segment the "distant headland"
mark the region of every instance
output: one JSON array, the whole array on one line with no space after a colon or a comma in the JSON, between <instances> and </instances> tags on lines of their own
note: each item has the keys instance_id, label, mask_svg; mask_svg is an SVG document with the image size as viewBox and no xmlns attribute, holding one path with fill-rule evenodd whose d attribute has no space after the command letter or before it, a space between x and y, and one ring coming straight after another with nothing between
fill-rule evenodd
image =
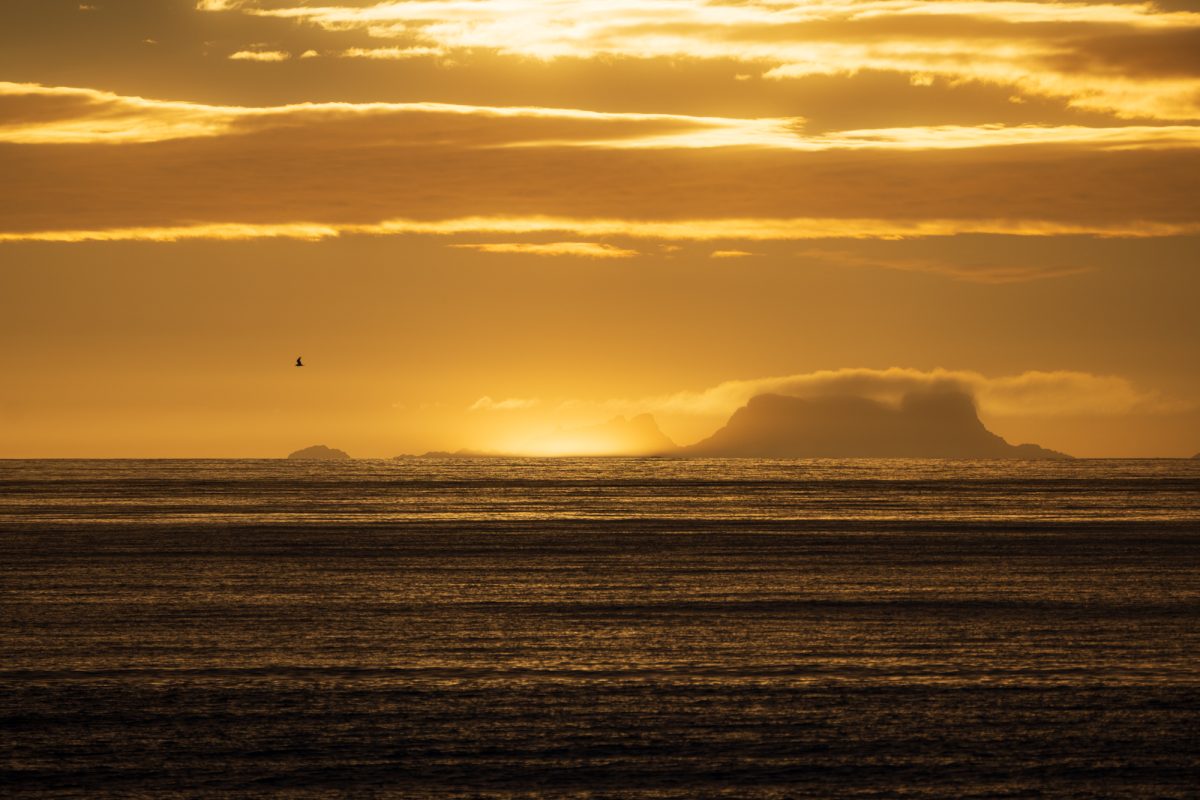
<instances>
[{"instance_id":1,"label":"distant headland","mask_svg":"<svg viewBox=\"0 0 1200 800\"><path fill-rule=\"evenodd\" d=\"M325 461L336 460L350 460L351 456L342 450L331 448L324 445L316 445L293 452L286 457L291 460L321 460Z\"/></svg>"}]
</instances>

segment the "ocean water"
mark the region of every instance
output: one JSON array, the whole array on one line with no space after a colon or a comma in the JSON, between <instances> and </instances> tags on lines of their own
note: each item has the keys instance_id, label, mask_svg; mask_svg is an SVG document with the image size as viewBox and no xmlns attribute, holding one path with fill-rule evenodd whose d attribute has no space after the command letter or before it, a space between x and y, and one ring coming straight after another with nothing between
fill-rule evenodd
<instances>
[{"instance_id":1,"label":"ocean water","mask_svg":"<svg viewBox=\"0 0 1200 800\"><path fill-rule=\"evenodd\" d=\"M612 459L488 460L324 463L273 461L0 461L0 795L7 797L432 797L481 798L1200 797L1200 461L801 461Z\"/></svg>"}]
</instances>

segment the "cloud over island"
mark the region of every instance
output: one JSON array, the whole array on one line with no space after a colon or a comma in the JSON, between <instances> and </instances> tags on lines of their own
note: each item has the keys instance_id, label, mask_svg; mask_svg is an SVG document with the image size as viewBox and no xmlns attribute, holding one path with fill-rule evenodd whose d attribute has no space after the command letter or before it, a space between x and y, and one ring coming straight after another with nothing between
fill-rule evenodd
<instances>
[{"instance_id":1,"label":"cloud over island","mask_svg":"<svg viewBox=\"0 0 1200 800\"><path fill-rule=\"evenodd\" d=\"M591 410L598 413L655 414L718 417L727 416L756 396L767 394L804 398L855 397L897 406L907 394L937 390L955 391L972 397L982 414L993 416L1060 417L1077 415L1114 416L1132 413L1174 413L1192 408L1190 402L1166 397L1157 391L1140 389L1124 377L1073 371L1029 371L1013 375L990 377L974 371L938 369L924 370L897 367L885 369L851 368L751 379L729 380L707 388L638 398L579 399L523 398L496 402L485 396L471 406L471 410L509 410L556 407L573 411Z\"/></svg>"}]
</instances>

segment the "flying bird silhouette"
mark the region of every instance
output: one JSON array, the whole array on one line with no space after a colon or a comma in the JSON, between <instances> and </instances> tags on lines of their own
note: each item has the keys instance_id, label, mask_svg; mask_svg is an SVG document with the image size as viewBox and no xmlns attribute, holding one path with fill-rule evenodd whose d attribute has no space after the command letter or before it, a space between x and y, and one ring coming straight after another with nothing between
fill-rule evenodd
<instances>
[{"instance_id":1,"label":"flying bird silhouette","mask_svg":"<svg viewBox=\"0 0 1200 800\"><path fill-rule=\"evenodd\" d=\"M301 357L298 357L296 360L295 366L300 367L304 366L302 362Z\"/></svg>"}]
</instances>

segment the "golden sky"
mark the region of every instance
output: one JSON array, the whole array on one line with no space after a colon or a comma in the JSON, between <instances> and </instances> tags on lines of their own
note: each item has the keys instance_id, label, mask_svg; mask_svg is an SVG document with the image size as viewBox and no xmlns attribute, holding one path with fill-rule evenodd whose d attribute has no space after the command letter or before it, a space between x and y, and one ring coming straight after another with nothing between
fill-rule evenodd
<instances>
[{"instance_id":1,"label":"golden sky","mask_svg":"<svg viewBox=\"0 0 1200 800\"><path fill-rule=\"evenodd\" d=\"M999 435L1084 456L1187 456L1200 449L1200 2L645 0L97 0L0 5L0 456L276 456L319 442L368 458L435 449L528 449L612 418L648 412L681 445L708 435L754 393L859 394L880 398L944 380L973 392L983 420Z\"/></svg>"}]
</instances>

